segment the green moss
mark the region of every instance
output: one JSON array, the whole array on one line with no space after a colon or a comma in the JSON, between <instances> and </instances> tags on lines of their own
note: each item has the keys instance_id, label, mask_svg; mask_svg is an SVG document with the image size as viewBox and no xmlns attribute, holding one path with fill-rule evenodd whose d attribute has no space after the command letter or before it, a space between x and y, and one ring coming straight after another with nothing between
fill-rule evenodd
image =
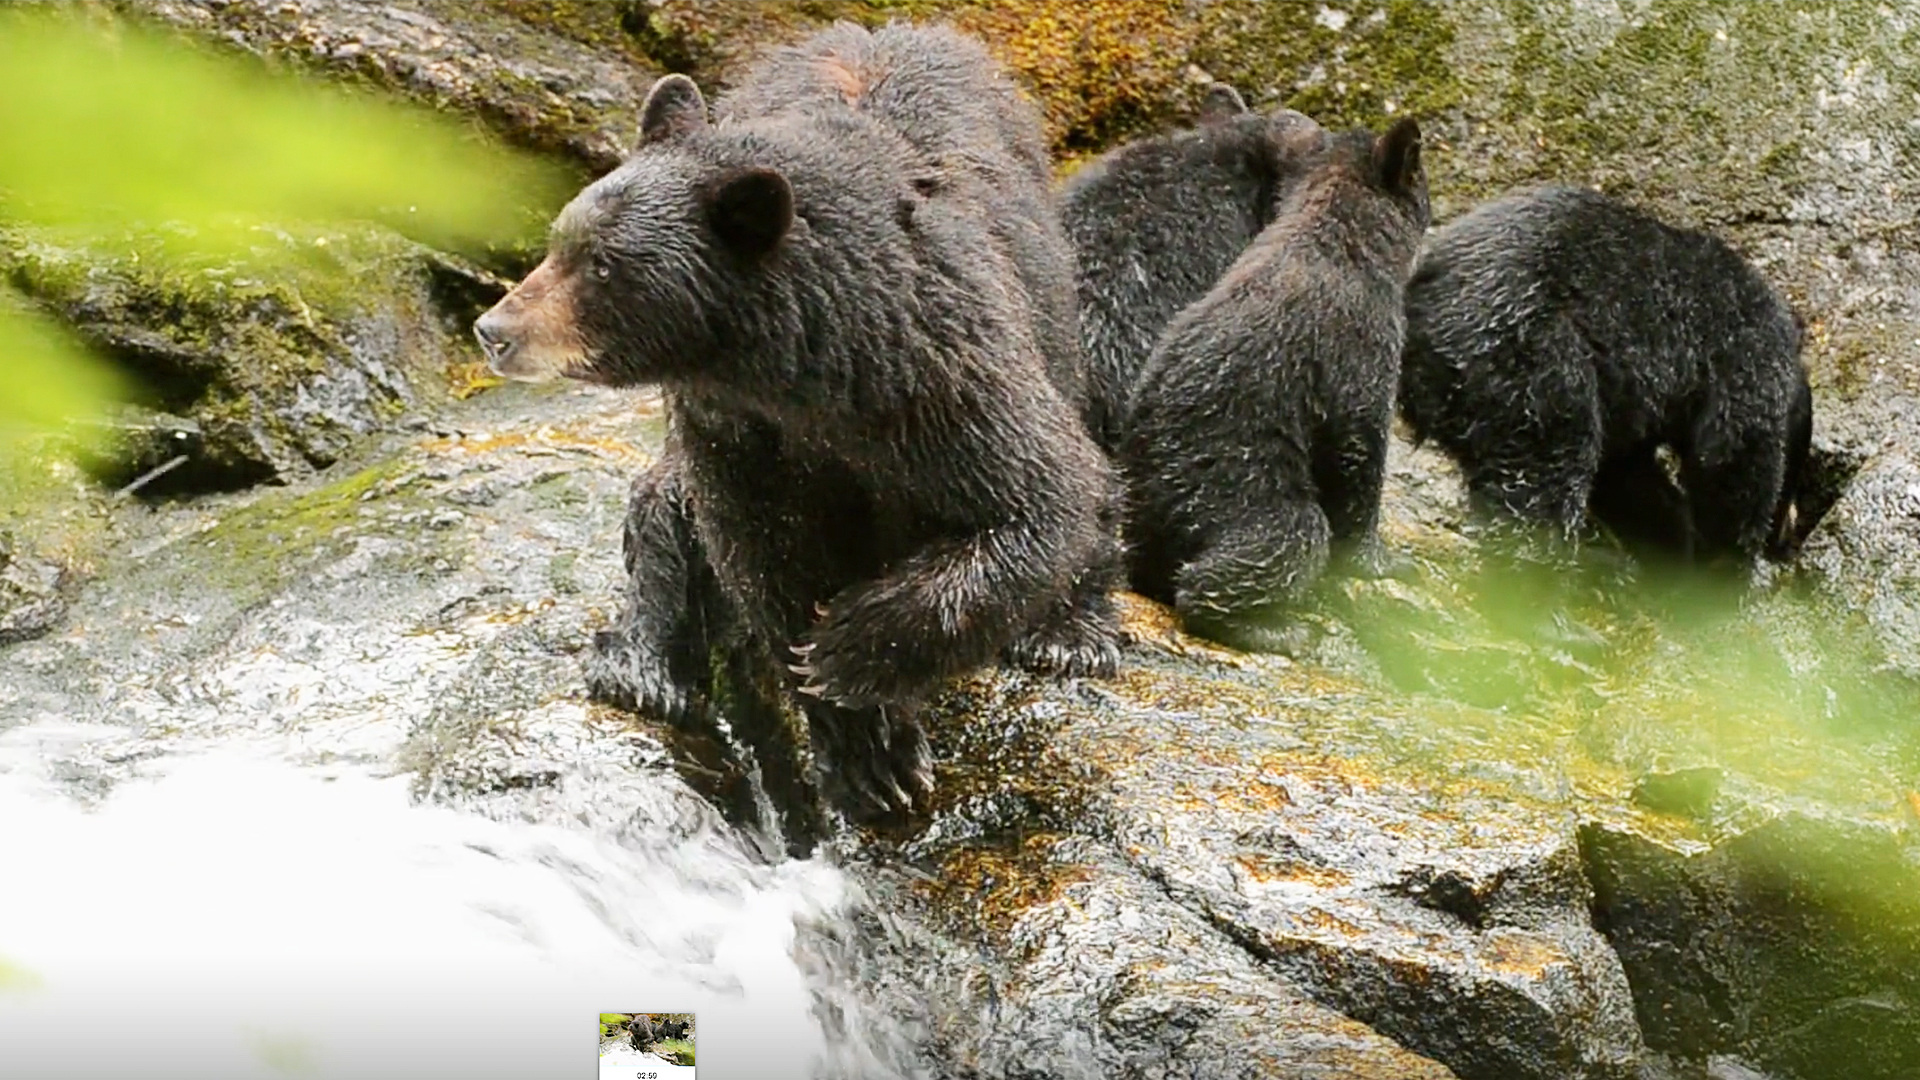
<instances>
[{"instance_id":1,"label":"green moss","mask_svg":"<svg viewBox=\"0 0 1920 1080\"><path fill-rule=\"evenodd\" d=\"M484 71L477 101L466 107L504 131L510 132L515 142L534 150L584 160L585 167L575 174L581 186L619 162L616 156L602 154L584 155L581 148L598 140L604 129L622 130L634 122L625 109L614 116L556 95L536 79L525 76L503 65ZM459 110L460 102L435 101L437 109ZM539 207L543 221L559 207ZM529 241L542 233L529 229Z\"/></svg>"},{"instance_id":2,"label":"green moss","mask_svg":"<svg viewBox=\"0 0 1920 1080\"><path fill-rule=\"evenodd\" d=\"M900 2L868 2L864 0L783 0L767 3L711 3L704 0L660 0L646 5L645 15L628 26L637 48L655 65L664 70L688 74L705 85L720 89L732 84L747 64L767 48L799 39L811 31L841 19L873 27L897 17L930 17L956 5L935 0L904 0Z\"/></svg>"},{"instance_id":3,"label":"green moss","mask_svg":"<svg viewBox=\"0 0 1920 1080\"><path fill-rule=\"evenodd\" d=\"M219 474L212 486L244 484L292 469L328 464L349 433L303 404L317 377L351 368L403 378L410 392L427 400L448 390L448 367L468 358L464 337L443 327L420 248L381 230L302 232L290 228L263 235L260 246L240 260L217 260L192 254L163 232L131 233L103 241L59 232L14 230L0 237L0 271L6 281L77 327L128 375L141 404L197 421L205 436L195 463ZM368 425L393 418L406 403L378 389L351 409Z\"/></svg>"},{"instance_id":4,"label":"green moss","mask_svg":"<svg viewBox=\"0 0 1920 1080\"><path fill-rule=\"evenodd\" d=\"M1911 91L1916 77L1895 55L1872 8L1807 0L1760 5L1710 3L1703 0L1661 0L1632 8L1611 28L1606 13L1579 10L1567 1L1548 5L1510 0L1492 9L1512 33L1504 72L1494 63L1475 73L1475 98L1496 104L1486 118L1528 152L1491 165L1509 181L1555 178L1591 180L1610 190L1665 202L1693 202L1696 189L1724 214L1734 207L1777 206L1808 166L1803 137L1823 75L1839 57L1889 61L1880 71ZM1700 190L1704 176L1711 175L1711 189Z\"/></svg>"},{"instance_id":5,"label":"green moss","mask_svg":"<svg viewBox=\"0 0 1920 1080\"><path fill-rule=\"evenodd\" d=\"M198 541L213 555L200 565L227 578L209 582L243 604L251 597L271 594L322 555L342 548L368 532L369 503L401 493L415 479L399 461L389 461L354 472L335 482L301 494L272 492L221 520ZM381 510L391 513L389 503Z\"/></svg>"},{"instance_id":6,"label":"green moss","mask_svg":"<svg viewBox=\"0 0 1920 1080\"><path fill-rule=\"evenodd\" d=\"M1217 78L1235 85L1255 103L1284 105L1306 113L1330 128L1377 128L1398 116L1434 117L1453 109L1462 101L1462 87L1452 67L1451 50L1454 43L1454 6L1407 0L1362 0L1328 4L1313 0L1226 0L1208 6L1193 59Z\"/></svg>"},{"instance_id":7,"label":"green moss","mask_svg":"<svg viewBox=\"0 0 1920 1080\"><path fill-rule=\"evenodd\" d=\"M639 0L489 0L484 6L528 26L598 48L621 53L633 60L644 63L652 58L643 46L646 40L649 5Z\"/></svg>"}]
</instances>

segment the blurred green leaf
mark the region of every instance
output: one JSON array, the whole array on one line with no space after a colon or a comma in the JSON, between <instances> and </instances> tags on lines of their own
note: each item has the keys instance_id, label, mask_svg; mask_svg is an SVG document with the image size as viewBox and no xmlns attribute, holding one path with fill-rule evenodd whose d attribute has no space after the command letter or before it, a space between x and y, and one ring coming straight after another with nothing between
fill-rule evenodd
<instances>
[{"instance_id":1,"label":"blurred green leaf","mask_svg":"<svg viewBox=\"0 0 1920 1080\"><path fill-rule=\"evenodd\" d=\"M109 35L93 25L36 10L0 12L0 188L10 197L3 214L47 224L109 225L172 220L194 226L194 245L244 244L246 227L260 221L376 218L400 223L419 239L450 247L503 241L527 227L517 209L533 203L556 204L567 193L564 173L533 158L486 144L429 111L291 77L273 77L251 61L217 54L125 24Z\"/></svg>"},{"instance_id":2,"label":"blurred green leaf","mask_svg":"<svg viewBox=\"0 0 1920 1080\"><path fill-rule=\"evenodd\" d=\"M41 979L36 973L8 962L5 958L0 957L0 991L21 991L35 989L42 985Z\"/></svg>"},{"instance_id":3,"label":"blurred green leaf","mask_svg":"<svg viewBox=\"0 0 1920 1080\"><path fill-rule=\"evenodd\" d=\"M573 184L565 172L534 157L491 145L466 126L425 110L269 71L251 58L221 54L129 24L78 18L54 5L0 8L0 223L65 227L107 243L136 226L161 239L160 259L237 259L258 266L279 256L258 230L293 222L382 221L421 241L456 251L537 240L540 212L559 204ZM85 415L122 388L109 369L47 321L0 295L0 452L30 434Z\"/></svg>"},{"instance_id":4,"label":"blurred green leaf","mask_svg":"<svg viewBox=\"0 0 1920 1080\"><path fill-rule=\"evenodd\" d=\"M0 390L0 454L20 440L94 413L104 401L119 396L122 386L114 371L97 359L53 321L0 294L0 366L5 375L4 390Z\"/></svg>"}]
</instances>

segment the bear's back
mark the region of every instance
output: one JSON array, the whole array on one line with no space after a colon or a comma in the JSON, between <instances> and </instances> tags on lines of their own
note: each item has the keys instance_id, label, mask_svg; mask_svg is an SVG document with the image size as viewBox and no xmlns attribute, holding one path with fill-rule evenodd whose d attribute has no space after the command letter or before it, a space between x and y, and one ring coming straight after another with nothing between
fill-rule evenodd
<instances>
[{"instance_id":1,"label":"bear's back","mask_svg":"<svg viewBox=\"0 0 1920 1080\"><path fill-rule=\"evenodd\" d=\"M1206 294L1271 220L1278 198L1296 173L1299 156L1289 138L1318 132L1317 126L1295 113L1247 114L1130 143L1090 163L1069 179L1062 192L1062 218L1078 260L1078 293L1094 401L1091 422L1107 441L1116 440L1133 382L1163 330L1177 313Z\"/></svg>"},{"instance_id":2,"label":"bear's back","mask_svg":"<svg viewBox=\"0 0 1920 1080\"><path fill-rule=\"evenodd\" d=\"M1132 143L1086 166L1068 180L1062 194L1062 217L1080 259L1090 305L1134 304L1137 325L1159 324L1204 293L1271 219L1278 181L1275 157L1266 137L1266 118L1249 113L1217 124Z\"/></svg>"},{"instance_id":3,"label":"bear's back","mask_svg":"<svg viewBox=\"0 0 1920 1080\"><path fill-rule=\"evenodd\" d=\"M1471 355L1502 339L1535 337L1548 319L1570 318L1593 344L1603 379L1660 383L1660 387L1622 387L1623 392L1685 393L1700 380L1749 360L1750 354L1779 352L1765 346L1792 318L1770 285L1732 246L1710 233L1668 225L1651 214L1588 189L1553 185L1509 196L1479 208L1436 233L1410 284L1408 310L1424 336L1450 355Z\"/></svg>"},{"instance_id":4,"label":"bear's back","mask_svg":"<svg viewBox=\"0 0 1920 1080\"><path fill-rule=\"evenodd\" d=\"M931 164L972 167L1000 179L1016 169L1021 179L1046 186L1050 179L1050 165L1039 114L1018 92L1010 78L978 41L944 27L893 23L873 32L852 23L837 23L801 42L771 51L748 70L739 87L716 102L716 113L724 119L746 120L850 109L889 128Z\"/></svg>"},{"instance_id":5,"label":"bear's back","mask_svg":"<svg viewBox=\"0 0 1920 1080\"><path fill-rule=\"evenodd\" d=\"M1372 143L1341 136L1319 166L1283 195L1268 223L1203 296L1180 311L1165 328L1141 374L1134 428L1147 429L1158 423L1186 423L1177 413L1193 399L1218 395L1227 386L1261 417L1255 427L1283 420L1305 429L1309 417L1327 414L1330 395L1348 394L1351 384L1387 386L1393 381L1402 337L1401 284L1425 226L1424 211L1411 218L1361 176ZM1173 417L1153 414L1176 402Z\"/></svg>"},{"instance_id":6,"label":"bear's back","mask_svg":"<svg viewBox=\"0 0 1920 1080\"><path fill-rule=\"evenodd\" d=\"M969 219L1013 270L1049 382L1077 410L1084 406L1085 384L1072 249L1059 221L1040 116L980 43L949 28L893 23L875 31L840 22L797 44L769 52L715 108L723 122L751 125L865 125L892 140L888 163L931 204L925 218Z\"/></svg>"}]
</instances>

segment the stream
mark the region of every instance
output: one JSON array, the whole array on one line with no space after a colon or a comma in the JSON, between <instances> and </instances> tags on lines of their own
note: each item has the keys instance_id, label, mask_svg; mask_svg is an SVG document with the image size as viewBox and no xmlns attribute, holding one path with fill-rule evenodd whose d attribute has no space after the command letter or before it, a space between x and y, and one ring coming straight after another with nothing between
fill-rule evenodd
<instances>
[{"instance_id":1,"label":"stream","mask_svg":"<svg viewBox=\"0 0 1920 1080\"><path fill-rule=\"evenodd\" d=\"M757 1033L753 1040L703 1044L716 1074L779 1077L844 1075L846 1047L831 1052L812 1007L812 989L793 956L796 919L830 919L847 897L843 877L817 860L767 866L724 831L710 828L663 843L637 828L621 838L410 803L407 777L377 777L364 768L297 765L260 747L221 746L153 762L92 807L81 806L36 764L98 733L52 724L12 730L0 742L0 865L14 885L0 890L0 948L15 978L39 981L43 989L0 1013L0 1038L14 1076L94 1076L117 1064L145 1076L539 1076L593 1057L589 1020L601 1010L693 1010L704 1026Z\"/></svg>"},{"instance_id":2,"label":"stream","mask_svg":"<svg viewBox=\"0 0 1920 1080\"><path fill-rule=\"evenodd\" d=\"M681 779L655 732L585 702L573 654L592 607L613 595L635 407L629 398L534 395L570 424L406 438L373 450L375 464L332 485L121 514L111 525L120 553L97 585L81 592L62 631L0 651L0 997L0 1075L88 1077L123 1069L144 1076L538 1076L590 1067L600 1011L693 1011L702 1030L752 1034L701 1041L700 1055L714 1076L892 1076L863 1046L861 1005L844 997L826 954L798 936L841 919L856 891L825 859L773 862Z\"/></svg>"}]
</instances>

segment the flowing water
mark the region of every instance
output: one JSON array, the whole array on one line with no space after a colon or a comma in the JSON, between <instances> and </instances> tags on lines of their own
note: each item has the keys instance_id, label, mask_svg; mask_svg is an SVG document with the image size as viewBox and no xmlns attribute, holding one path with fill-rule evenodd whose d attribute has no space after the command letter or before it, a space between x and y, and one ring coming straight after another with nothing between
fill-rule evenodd
<instances>
[{"instance_id":1,"label":"flowing water","mask_svg":"<svg viewBox=\"0 0 1920 1080\"><path fill-rule=\"evenodd\" d=\"M831 919L850 898L843 876L818 860L767 865L719 828L649 844L659 830L629 829L622 838L411 803L407 777L295 764L262 749L228 744L159 761L88 806L41 766L89 730L38 726L11 730L0 744L0 963L0 1040L9 1076L55 1077L134 1073L144 1076L583 1076L598 1047L592 1023L600 1011L695 1011L702 1031L752 1032L752 1039L706 1039L699 1047L708 1074L775 1077L842 1076L863 1071L857 1047L831 1046L815 1014L815 992L794 957L796 921Z\"/></svg>"},{"instance_id":2,"label":"flowing water","mask_svg":"<svg viewBox=\"0 0 1920 1080\"><path fill-rule=\"evenodd\" d=\"M348 466L306 488L272 489L115 514L99 565L53 634L0 648L0 1077L585 1076L597 1056L600 1012L695 1012L700 1069L718 1077L890 1077L862 1033L885 1029L853 995L838 951L858 890L827 860L774 861L687 786L652 728L585 703L576 651L621 585L619 527L633 470L634 403L623 398L552 393L503 406L509 432L412 441L360 472ZM520 414L541 408L560 426L544 427Z\"/></svg>"}]
</instances>

